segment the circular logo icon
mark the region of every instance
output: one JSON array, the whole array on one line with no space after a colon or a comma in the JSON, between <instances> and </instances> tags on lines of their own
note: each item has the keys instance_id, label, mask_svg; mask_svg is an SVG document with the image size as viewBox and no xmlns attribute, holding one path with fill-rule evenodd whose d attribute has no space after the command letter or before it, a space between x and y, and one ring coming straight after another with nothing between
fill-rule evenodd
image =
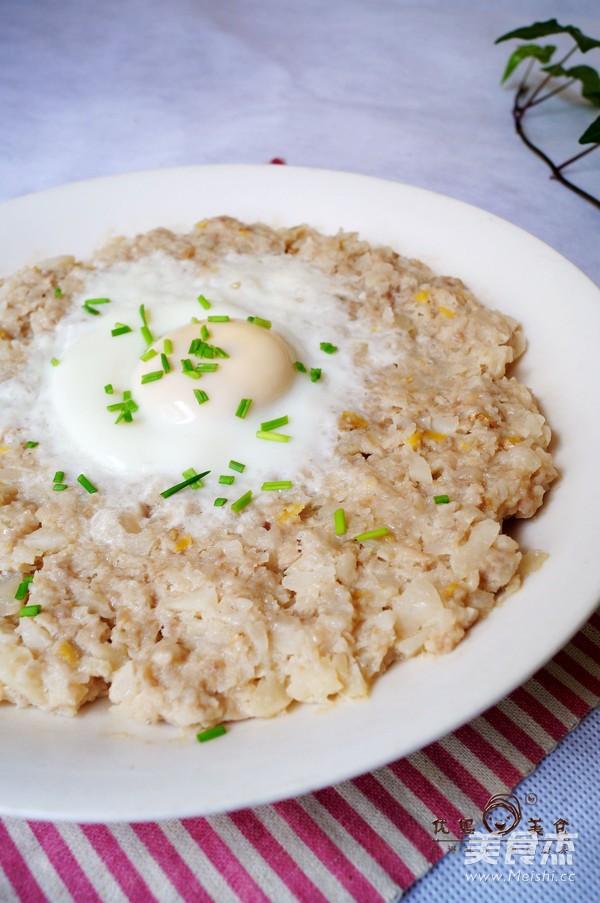
<instances>
[{"instance_id":1,"label":"circular logo icon","mask_svg":"<svg viewBox=\"0 0 600 903\"><path fill-rule=\"evenodd\" d=\"M496 794L489 799L483 812L483 823L489 832L498 834L502 836L508 834L517 827L521 820L522 816L521 808L518 798L513 794Z\"/></svg>"}]
</instances>

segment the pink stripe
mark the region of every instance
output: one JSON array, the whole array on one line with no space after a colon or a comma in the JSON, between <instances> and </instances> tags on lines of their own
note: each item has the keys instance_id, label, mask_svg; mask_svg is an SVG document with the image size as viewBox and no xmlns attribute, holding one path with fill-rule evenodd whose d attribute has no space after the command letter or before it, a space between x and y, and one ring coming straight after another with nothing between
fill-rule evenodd
<instances>
[{"instance_id":1,"label":"pink stripe","mask_svg":"<svg viewBox=\"0 0 600 903\"><path fill-rule=\"evenodd\" d=\"M255 903L268 903L268 898L231 850L206 819L198 818L186 819L181 822L183 826L198 846L211 861L222 877L239 897L248 899Z\"/></svg>"},{"instance_id":2,"label":"pink stripe","mask_svg":"<svg viewBox=\"0 0 600 903\"><path fill-rule=\"evenodd\" d=\"M509 697L519 708L527 714L557 742L567 733L567 727L557 718L527 690L521 687L512 692Z\"/></svg>"},{"instance_id":3,"label":"pink stripe","mask_svg":"<svg viewBox=\"0 0 600 903\"><path fill-rule=\"evenodd\" d=\"M483 785L469 772L440 743L436 742L427 747L422 751L461 791L468 798L482 810L490 796L490 791Z\"/></svg>"},{"instance_id":4,"label":"pink stripe","mask_svg":"<svg viewBox=\"0 0 600 903\"><path fill-rule=\"evenodd\" d=\"M393 772L413 794L418 797L433 814L436 819L443 818L455 824L458 830L458 822L464 816L445 795L406 757L389 766ZM451 831L457 836L457 832Z\"/></svg>"},{"instance_id":5,"label":"pink stripe","mask_svg":"<svg viewBox=\"0 0 600 903\"><path fill-rule=\"evenodd\" d=\"M490 770L507 786L515 786L524 775L515 767L490 743L484 737L474 730L472 726L468 724L455 731L455 736L473 753L477 756L486 767Z\"/></svg>"},{"instance_id":6,"label":"pink stripe","mask_svg":"<svg viewBox=\"0 0 600 903\"><path fill-rule=\"evenodd\" d=\"M313 793L316 799L329 813L390 877L399 887L406 889L414 882L415 876L408 868L400 857L388 845L382 838L363 818L339 793L335 788L327 788Z\"/></svg>"},{"instance_id":7,"label":"pink stripe","mask_svg":"<svg viewBox=\"0 0 600 903\"><path fill-rule=\"evenodd\" d=\"M542 759L545 754L544 749L527 734L522 728L500 709L495 706L484 713L482 717L490 723L497 731L508 739L513 745L518 750L529 759L532 763L536 764Z\"/></svg>"},{"instance_id":8,"label":"pink stripe","mask_svg":"<svg viewBox=\"0 0 600 903\"><path fill-rule=\"evenodd\" d=\"M251 810L247 809L237 812L230 813L230 818L272 869L293 893L306 903L327 902L325 897L280 844Z\"/></svg>"},{"instance_id":9,"label":"pink stripe","mask_svg":"<svg viewBox=\"0 0 600 903\"><path fill-rule=\"evenodd\" d=\"M29 826L61 879L75 900L84 900L88 903L95 901L102 902L98 894L66 844L57 828L51 822L30 822Z\"/></svg>"},{"instance_id":10,"label":"pink stripe","mask_svg":"<svg viewBox=\"0 0 600 903\"><path fill-rule=\"evenodd\" d=\"M593 661L596 665L600 665L600 646L584 633L580 633L571 640L571 644L575 646Z\"/></svg>"},{"instance_id":11,"label":"pink stripe","mask_svg":"<svg viewBox=\"0 0 600 903\"><path fill-rule=\"evenodd\" d=\"M545 669L542 669L534 675L534 679L575 715L577 718L581 718L589 712L590 708L587 704L564 684ZM564 731L567 732L568 728Z\"/></svg>"},{"instance_id":12,"label":"pink stripe","mask_svg":"<svg viewBox=\"0 0 600 903\"><path fill-rule=\"evenodd\" d=\"M153 823L140 823L131 825L132 829L144 844L160 869L167 876L171 883L183 898L191 903L198 903L202 901L212 903L212 899L158 825Z\"/></svg>"},{"instance_id":13,"label":"pink stripe","mask_svg":"<svg viewBox=\"0 0 600 903\"><path fill-rule=\"evenodd\" d=\"M321 828L295 800L284 801L273 806L306 845L320 860L356 901L367 903L385 900L363 874L354 866L337 845L333 843Z\"/></svg>"},{"instance_id":14,"label":"pink stripe","mask_svg":"<svg viewBox=\"0 0 600 903\"><path fill-rule=\"evenodd\" d=\"M139 871L135 868L110 830L104 825L98 824L94 825L80 825L81 829L114 878L130 901L138 900L147 903L158 903L157 899L151 892Z\"/></svg>"},{"instance_id":15,"label":"pink stripe","mask_svg":"<svg viewBox=\"0 0 600 903\"><path fill-rule=\"evenodd\" d=\"M396 826L429 862L434 863L440 858L439 845L434 843L431 837L406 809L370 774L365 774L353 780L353 784Z\"/></svg>"},{"instance_id":16,"label":"pink stripe","mask_svg":"<svg viewBox=\"0 0 600 903\"><path fill-rule=\"evenodd\" d=\"M25 903L48 903L48 899L42 891L38 883L28 867L25 859L20 852L1 820L0 821L0 866L11 883L17 896Z\"/></svg>"},{"instance_id":17,"label":"pink stripe","mask_svg":"<svg viewBox=\"0 0 600 903\"><path fill-rule=\"evenodd\" d=\"M585 687L593 694L597 697L600 697L600 679L597 678L571 656L563 650L556 655L554 661L578 681L581 685Z\"/></svg>"}]
</instances>

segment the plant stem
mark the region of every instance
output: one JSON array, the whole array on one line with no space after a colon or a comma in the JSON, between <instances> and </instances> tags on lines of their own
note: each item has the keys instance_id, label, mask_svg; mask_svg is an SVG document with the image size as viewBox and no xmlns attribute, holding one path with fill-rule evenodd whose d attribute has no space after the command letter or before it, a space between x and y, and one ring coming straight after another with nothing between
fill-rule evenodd
<instances>
[{"instance_id":1,"label":"plant stem","mask_svg":"<svg viewBox=\"0 0 600 903\"><path fill-rule=\"evenodd\" d=\"M562 85L561 85L545 94L535 100L527 102L526 107L529 108L533 107L558 94L562 92L566 89L576 81L576 79L571 79Z\"/></svg>"}]
</instances>

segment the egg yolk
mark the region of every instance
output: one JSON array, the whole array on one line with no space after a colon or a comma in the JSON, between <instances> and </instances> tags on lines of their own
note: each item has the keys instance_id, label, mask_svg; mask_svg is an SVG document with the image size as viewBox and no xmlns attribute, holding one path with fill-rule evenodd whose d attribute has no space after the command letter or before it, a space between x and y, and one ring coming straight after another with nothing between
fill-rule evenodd
<instances>
[{"instance_id":1,"label":"egg yolk","mask_svg":"<svg viewBox=\"0 0 600 903\"><path fill-rule=\"evenodd\" d=\"M269 404L285 393L294 378L293 363L289 347L278 334L269 329L244 320L233 319L223 322L191 323L162 336L149 348L157 355L138 363L134 376L135 396L141 411L152 419L177 424L228 418L234 415L242 399L251 399L253 407ZM163 369L160 355L165 353L165 343L170 352L165 355L170 369L160 377L155 376ZM200 390L202 399L206 394L209 403L200 403L194 390ZM201 335L203 324L208 329L208 335L204 341Z\"/></svg>"}]
</instances>

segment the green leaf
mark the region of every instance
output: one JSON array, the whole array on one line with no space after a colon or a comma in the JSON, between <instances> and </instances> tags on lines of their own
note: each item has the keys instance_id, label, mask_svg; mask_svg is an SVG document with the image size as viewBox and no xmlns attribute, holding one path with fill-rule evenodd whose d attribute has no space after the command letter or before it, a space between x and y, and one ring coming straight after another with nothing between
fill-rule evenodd
<instances>
[{"instance_id":1,"label":"green leaf","mask_svg":"<svg viewBox=\"0 0 600 903\"><path fill-rule=\"evenodd\" d=\"M501 80L502 83L506 81L512 73L524 59L530 58L534 58L543 63L548 63L557 47L550 45L542 46L534 44L526 44L519 47L513 52L509 59Z\"/></svg>"},{"instance_id":2,"label":"green leaf","mask_svg":"<svg viewBox=\"0 0 600 903\"><path fill-rule=\"evenodd\" d=\"M600 115L590 125L579 139L579 144L600 144Z\"/></svg>"},{"instance_id":3,"label":"green leaf","mask_svg":"<svg viewBox=\"0 0 600 903\"><path fill-rule=\"evenodd\" d=\"M558 65L550 65L542 69L553 77L564 77L577 80L581 82L581 90L582 96L588 100L595 106L600 106L600 75L596 70L589 66L585 65L581 65L568 68Z\"/></svg>"},{"instance_id":4,"label":"green leaf","mask_svg":"<svg viewBox=\"0 0 600 903\"><path fill-rule=\"evenodd\" d=\"M495 43L497 44L507 40L516 39L529 40L556 34L569 34L576 43L580 51L584 53L596 47L600 47L600 41L586 36L579 29L574 26L569 25L565 26L559 24L556 19L553 19L542 22L536 22L529 26L521 27L505 34L498 38Z\"/></svg>"}]
</instances>

